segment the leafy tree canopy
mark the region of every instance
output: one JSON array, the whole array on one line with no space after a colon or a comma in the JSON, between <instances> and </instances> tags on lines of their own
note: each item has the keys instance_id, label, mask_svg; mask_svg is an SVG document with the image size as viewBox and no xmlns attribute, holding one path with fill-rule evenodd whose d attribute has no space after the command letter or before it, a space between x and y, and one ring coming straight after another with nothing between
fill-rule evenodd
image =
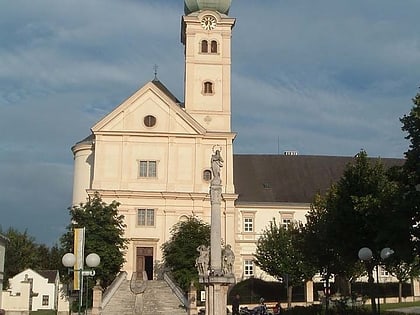
<instances>
[{"instance_id":1,"label":"leafy tree canopy","mask_svg":"<svg viewBox=\"0 0 420 315\"><path fill-rule=\"evenodd\" d=\"M327 274L332 273L346 279L359 276L361 271L358 256L359 248L368 247L373 251L373 259L365 264L371 281L373 279L372 274L373 267L379 263L379 254L382 248L391 247L395 253L392 260L394 266L406 266L413 260L410 230L410 223L409 212L401 206L401 186L398 180L401 176L400 169L396 168L386 169L380 159L369 159L365 151L360 151L355 157L354 162L348 165L339 181L331 187L325 195L316 197L307 216L307 224L304 229L305 241L305 253L307 257L315 257L313 261L319 271L323 271ZM339 290L344 294L348 293L346 288L340 284Z\"/></svg>"},{"instance_id":2,"label":"leafy tree canopy","mask_svg":"<svg viewBox=\"0 0 420 315\"><path fill-rule=\"evenodd\" d=\"M187 220L178 222L171 229L171 238L162 245L163 257L165 267L170 270L174 279L186 293L192 281L197 286L198 280L198 273L195 264L196 259L198 256L197 248L201 245L210 246L210 225L191 215Z\"/></svg>"},{"instance_id":3,"label":"leafy tree canopy","mask_svg":"<svg viewBox=\"0 0 420 315\"><path fill-rule=\"evenodd\" d=\"M410 141L409 149L405 153L405 157L406 159L403 168L403 175L401 178L404 192L403 207L410 210L413 228L412 233L417 244L417 254L420 254L420 225L418 224L420 221L420 92L412 100L413 106L408 115L404 115L400 120L403 125L401 129L407 133L405 138Z\"/></svg>"},{"instance_id":4,"label":"leafy tree canopy","mask_svg":"<svg viewBox=\"0 0 420 315\"><path fill-rule=\"evenodd\" d=\"M279 224L273 219L268 227L266 227L258 241L255 256L255 263L263 270L278 280L282 280L287 276L289 286L300 285L304 281L312 278L316 271L310 262L304 259L302 251L302 243L303 239L300 226L296 224L291 224L286 228Z\"/></svg>"},{"instance_id":5,"label":"leafy tree canopy","mask_svg":"<svg viewBox=\"0 0 420 315\"><path fill-rule=\"evenodd\" d=\"M110 205L103 202L100 194L96 192L86 203L71 207L69 211L71 218L71 223L67 226L67 231L61 238L61 242L62 248L69 252L73 252L74 236L74 228L85 228L85 256L94 252L100 256L101 260L100 267L96 269L96 277L101 280L101 285L105 288L110 284L121 269L124 262L124 250L126 249L128 241L123 237L126 225L124 223L124 216L118 213L119 202L113 201Z\"/></svg>"},{"instance_id":6,"label":"leafy tree canopy","mask_svg":"<svg viewBox=\"0 0 420 315\"><path fill-rule=\"evenodd\" d=\"M379 253L382 248L389 247L396 249L403 241L406 245L410 243L409 228L404 211L400 211L399 202L399 188L397 183L389 179L385 168L380 159L374 161L369 160L365 151L361 151L355 158L354 163L347 166L342 177L326 196L325 202L327 229L327 234L331 241L331 247L341 258L343 262L354 263L358 260L357 253L361 247L368 247L375 253ZM343 272L349 271L343 268Z\"/></svg>"},{"instance_id":7,"label":"leafy tree canopy","mask_svg":"<svg viewBox=\"0 0 420 315\"><path fill-rule=\"evenodd\" d=\"M5 232L3 232L0 227L0 232L10 240L6 245L3 286L7 287L8 280L12 277L26 269L30 268L36 271L43 270L54 270L59 269L60 259L57 260L55 253L58 249L56 245L50 249L45 245L36 243L35 238L29 235L26 230L23 233L14 228L10 228Z\"/></svg>"}]
</instances>

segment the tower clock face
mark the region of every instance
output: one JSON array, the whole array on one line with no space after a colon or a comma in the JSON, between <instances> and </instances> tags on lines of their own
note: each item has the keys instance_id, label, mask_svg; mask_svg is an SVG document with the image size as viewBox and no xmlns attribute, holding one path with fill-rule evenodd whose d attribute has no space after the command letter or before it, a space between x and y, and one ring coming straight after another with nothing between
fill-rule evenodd
<instances>
[{"instance_id":1,"label":"tower clock face","mask_svg":"<svg viewBox=\"0 0 420 315\"><path fill-rule=\"evenodd\" d=\"M217 23L216 18L210 15L207 15L203 17L201 21L201 26L202 24L203 29L207 30L211 30L215 28Z\"/></svg>"}]
</instances>

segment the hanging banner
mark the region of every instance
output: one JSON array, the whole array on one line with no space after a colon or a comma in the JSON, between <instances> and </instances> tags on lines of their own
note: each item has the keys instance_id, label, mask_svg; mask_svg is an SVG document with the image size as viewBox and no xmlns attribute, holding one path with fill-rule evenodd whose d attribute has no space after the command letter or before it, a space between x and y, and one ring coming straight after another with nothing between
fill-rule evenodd
<instances>
[{"instance_id":1,"label":"hanging banner","mask_svg":"<svg viewBox=\"0 0 420 315\"><path fill-rule=\"evenodd\" d=\"M85 236L85 228L75 228L74 231L74 253L76 260L74 267L74 290L80 290L81 286L80 280L81 278L81 273L83 269L84 265L84 258Z\"/></svg>"}]
</instances>

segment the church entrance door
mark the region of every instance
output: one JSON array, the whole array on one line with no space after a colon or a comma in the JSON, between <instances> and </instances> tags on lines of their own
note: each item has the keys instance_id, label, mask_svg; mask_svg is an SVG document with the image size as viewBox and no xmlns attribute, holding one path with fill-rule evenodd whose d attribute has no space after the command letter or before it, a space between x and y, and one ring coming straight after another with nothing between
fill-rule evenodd
<instances>
[{"instance_id":1,"label":"church entrance door","mask_svg":"<svg viewBox=\"0 0 420 315\"><path fill-rule=\"evenodd\" d=\"M139 279L143 279L143 271L145 271L149 280L153 280L153 248L151 247L137 247L136 252L136 266L137 278Z\"/></svg>"}]
</instances>

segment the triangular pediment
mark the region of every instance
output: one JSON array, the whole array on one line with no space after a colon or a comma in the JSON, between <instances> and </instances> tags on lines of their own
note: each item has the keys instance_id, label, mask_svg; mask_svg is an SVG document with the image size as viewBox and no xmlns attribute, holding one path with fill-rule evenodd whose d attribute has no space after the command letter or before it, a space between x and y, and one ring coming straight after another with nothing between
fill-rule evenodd
<instances>
[{"instance_id":1,"label":"triangular pediment","mask_svg":"<svg viewBox=\"0 0 420 315\"><path fill-rule=\"evenodd\" d=\"M93 133L135 133L188 134L194 135L205 133L205 129L188 114L186 113L177 100L158 80L149 82L127 99L92 127Z\"/></svg>"}]
</instances>

